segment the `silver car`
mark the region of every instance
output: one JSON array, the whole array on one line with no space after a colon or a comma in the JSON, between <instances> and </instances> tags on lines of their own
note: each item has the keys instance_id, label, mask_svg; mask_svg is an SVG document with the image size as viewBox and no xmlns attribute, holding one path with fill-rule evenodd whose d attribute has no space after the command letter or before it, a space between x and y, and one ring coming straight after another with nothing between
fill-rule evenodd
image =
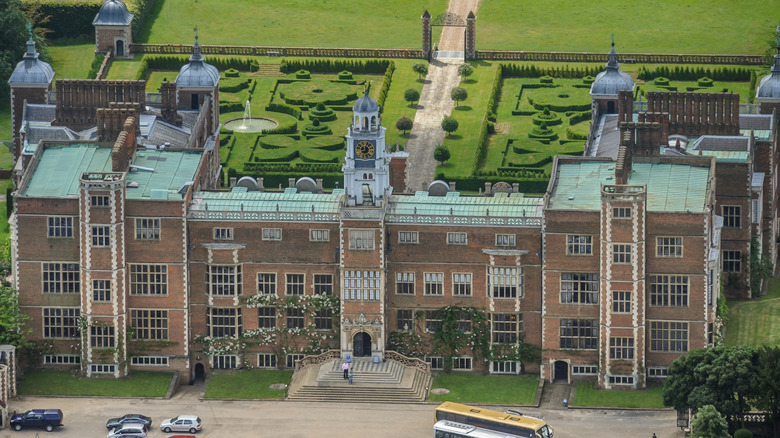
<instances>
[{"instance_id":1,"label":"silver car","mask_svg":"<svg viewBox=\"0 0 780 438\"><path fill-rule=\"evenodd\" d=\"M185 431L191 433L195 433L201 429L202 425L201 419L199 417L192 415L180 415L173 418L163 420L160 424L161 430L167 433L173 431Z\"/></svg>"},{"instance_id":2,"label":"silver car","mask_svg":"<svg viewBox=\"0 0 780 438\"><path fill-rule=\"evenodd\" d=\"M121 427L114 428L108 432L107 438L147 438L147 434L146 427L140 424L128 424Z\"/></svg>"}]
</instances>

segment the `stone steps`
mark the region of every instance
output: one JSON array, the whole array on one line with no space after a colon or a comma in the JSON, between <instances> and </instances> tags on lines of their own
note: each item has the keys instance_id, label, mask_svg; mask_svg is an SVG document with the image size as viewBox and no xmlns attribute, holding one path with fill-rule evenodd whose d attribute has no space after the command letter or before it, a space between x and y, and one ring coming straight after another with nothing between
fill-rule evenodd
<instances>
[{"instance_id":1,"label":"stone steps","mask_svg":"<svg viewBox=\"0 0 780 438\"><path fill-rule=\"evenodd\" d=\"M348 383L343 377L340 360L323 363L320 367L312 366L295 373L289 389L287 400L298 401L321 401L399 403L421 403L427 400L428 389L431 383L431 376L418 369L404 366L399 363L392 361L377 363L361 360L353 360L353 384Z\"/></svg>"},{"instance_id":2,"label":"stone steps","mask_svg":"<svg viewBox=\"0 0 780 438\"><path fill-rule=\"evenodd\" d=\"M255 75L263 77L281 77L286 76L279 70L280 66L277 64L260 64L257 72L255 72Z\"/></svg>"}]
</instances>

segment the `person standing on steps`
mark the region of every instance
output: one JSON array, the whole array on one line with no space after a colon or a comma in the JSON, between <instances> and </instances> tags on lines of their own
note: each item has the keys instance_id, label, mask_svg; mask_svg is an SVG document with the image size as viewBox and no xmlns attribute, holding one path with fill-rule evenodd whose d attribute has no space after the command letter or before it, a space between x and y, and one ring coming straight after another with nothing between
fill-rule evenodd
<instances>
[{"instance_id":1,"label":"person standing on steps","mask_svg":"<svg viewBox=\"0 0 780 438\"><path fill-rule=\"evenodd\" d=\"M657 438L656 434L654 433L653 432L652 438Z\"/></svg>"},{"instance_id":2,"label":"person standing on steps","mask_svg":"<svg viewBox=\"0 0 780 438\"><path fill-rule=\"evenodd\" d=\"M353 383L354 371L354 370L350 368L349 371L349 383L351 384Z\"/></svg>"},{"instance_id":3,"label":"person standing on steps","mask_svg":"<svg viewBox=\"0 0 780 438\"><path fill-rule=\"evenodd\" d=\"M350 367L349 363L345 360L342 365L341 367L343 372L343 378L346 379L348 378L348 373L350 369Z\"/></svg>"}]
</instances>

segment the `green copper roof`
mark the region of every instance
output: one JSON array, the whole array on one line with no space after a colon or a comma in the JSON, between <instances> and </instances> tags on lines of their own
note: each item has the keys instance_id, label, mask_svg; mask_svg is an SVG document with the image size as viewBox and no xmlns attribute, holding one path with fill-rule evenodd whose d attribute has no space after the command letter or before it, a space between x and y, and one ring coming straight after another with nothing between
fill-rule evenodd
<instances>
[{"instance_id":1,"label":"green copper roof","mask_svg":"<svg viewBox=\"0 0 780 438\"><path fill-rule=\"evenodd\" d=\"M77 144L65 146L49 147L44 150L24 191L23 196L32 197L68 197L79 196L79 176L84 172L111 172L111 148L100 148L95 145Z\"/></svg>"},{"instance_id":2,"label":"green copper roof","mask_svg":"<svg viewBox=\"0 0 780 438\"><path fill-rule=\"evenodd\" d=\"M193 202L192 210L225 211L267 212L338 213L341 200L344 194L343 189L338 189L330 193L315 194L311 193L297 193L295 189L288 189L283 192L270 192L246 191L241 188L235 188L229 192L196 192Z\"/></svg>"},{"instance_id":3,"label":"green copper roof","mask_svg":"<svg viewBox=\"0 0 780 438\"><path fill-rule=\"evenodd\" d=\"M627 185L646 186L647 200L647 210L657 212L674 212L679 211L704 212L708 186L709 168L684 164L633 162L632 172ZM615 185L615 163L611 161L585 161L581 162L559 162L555 185L548 205L549 209L578 210L599 210L601 205L601 185Z\"/></svg>"},{"instance_id":4,"label":"green copper roof","mask_svg":"<svg viewBox=\"0 0 780 438\"><path fill-rule=\"evenodd\" d=\"M739 162L746 163L750 158L750 153L747 151L738 151L716 150L701 150L699 155L706 156L711 156L715 157L718 162Z\"/></svg>"},{"instance_id":5,"label":"green copper roof","mask_svg":"<svg viewBox=\"0 0 780 438\"><path fill-rule=\"evenodd\" d=\"M202 155L202 151L180 151L139 149L136 153L129 172L126 178L128 185L126 192L127 199L163 199L178 200L183 198L178 192L184 185L193 180ZM134 187L134 183L138 183L138 187Z\"/></svg>"},{"instance_id":6,"label":"green copper roof","mask_svg":"<svg viewBox=\"0 0 780 438\"><path fill-rule=\"evenodd\" d=\"M485 196L461 196L456 192L450 192L443 196L429 196L428 192L421 191L412 196L392 196L391 195L387 215L401 215L462 216L518 217L541 217L542 197L526 197L521 193L508 194L504 193L498 193L491 197Z\"/></svg>"}]
</instances>

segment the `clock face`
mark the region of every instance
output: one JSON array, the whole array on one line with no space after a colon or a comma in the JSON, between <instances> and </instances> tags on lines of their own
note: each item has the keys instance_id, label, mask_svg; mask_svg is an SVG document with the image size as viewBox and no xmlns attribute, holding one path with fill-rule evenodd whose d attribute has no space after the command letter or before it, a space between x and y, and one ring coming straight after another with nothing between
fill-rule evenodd
<instances>
[{"instance_id":1,"label":"clock face","mask_svg":"<svg viewBox=\"0 0 780 438\"><path fill-rule=\"evenodd\" d=\"M355 149L356 154L359 158L364 159L368 159L373 157L375 149L373 143L369 141L361 141L356 144Z\"/></svg>"}]
</instances>

